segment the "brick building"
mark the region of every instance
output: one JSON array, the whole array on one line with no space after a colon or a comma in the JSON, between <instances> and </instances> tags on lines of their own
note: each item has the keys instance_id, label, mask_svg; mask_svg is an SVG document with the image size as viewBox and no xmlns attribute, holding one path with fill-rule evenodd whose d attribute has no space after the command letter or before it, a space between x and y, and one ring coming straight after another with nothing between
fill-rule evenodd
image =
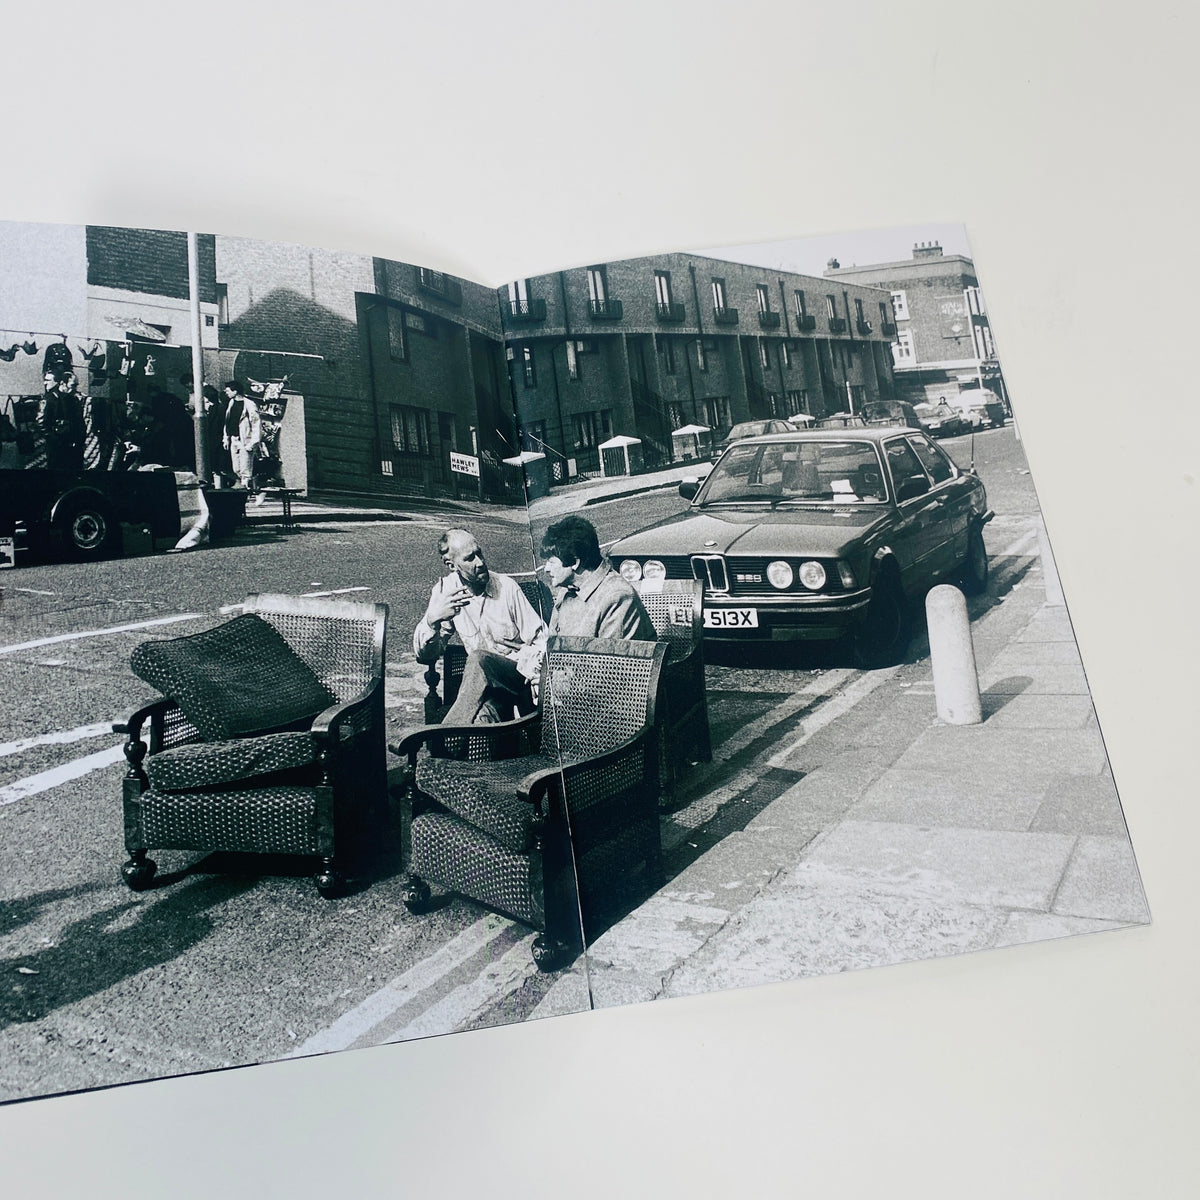
<instances>
[{"instance_id":1,"label":"brick building","mask_svg":"<svg viewBox=\"0 0 1200 1200\"><path fill-rule=\"evenodd\" d=\"M709 426L719 437L738 421L806 412L818 417L892 395L892 370L888 342L895 335L888 298L876 289L688 254L673 253L571 269L513 282L500 293L514 407L519 416L524 448L547 452L555 478L599 469L598 445L618 434L640 438L647 467L672 460L672 430L690 424Z\"/></svg>"},{"instance_id":2,"label":"brick building","mask_svg":"<svg viewBox=\"0 0 1200 1200\"><path fill-rule=\"evenodd\" d=\"M885 289L890 295L896 334L892 349L898 398L916 402L955 397L960 390L983 385L1006 397L986 309L972 260L961 255L946 255L937 242L916 244L910 260L844 268L833 259L823 277L832 282L847 282Z\"/></svg>"}]
</instances>

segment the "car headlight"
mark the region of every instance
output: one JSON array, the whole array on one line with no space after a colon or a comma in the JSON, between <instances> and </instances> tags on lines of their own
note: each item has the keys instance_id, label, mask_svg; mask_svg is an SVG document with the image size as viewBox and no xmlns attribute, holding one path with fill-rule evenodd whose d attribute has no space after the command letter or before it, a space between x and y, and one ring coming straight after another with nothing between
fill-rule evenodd
<instances>
[{"instance_id":1,"label":"car headlight","mask_svg":"<svg viewBox=\"0 0 1200 1200\"><path fill-rule=\"evenodd\" d=\"M809 560L801 564L799 571L799 577L802 584L810 590L817 590L825 585L827 577L825 569L821 563Z\"/></svg>"},{"instance_id":2,"label":"car headlight","mask_svg":"<svg viewBox=\"0 0 1200 1200\"><path fill-rule=\"evenodd\" d=\"M627 581L631 583L637 582L642 578L643 570L642 566L637 560L631 559L625 559L620 562L619 569L620 575Z\"/></svg>"},{"instance_id":3,"label":"car headlight","mask_svg":"<svg viewBox=\"0 0 1200 1200\"><path fill-rule=\"evenodd\" d=\"M849 563L840 559L837 565L841 582L843 587L848 590L853 590L856 586L856 578L853 569Z\"/></svg>"},{"instance_id":4,"label":"car headlight","mask_svg":"<svg viewBox=\"0 0 1200 1200\"><path fill-rule=\"evenodd\" d=\"M780 559L769 563L766 570L767 577L771 584L778 589L785 589L792 585L794 577L794 571L790 564Z\"/></svg>"},{"instance_id":5,"label":"car headlight","mask_svg":"<svg viewBox=\"0 0 1200 1200\"><path fill-rule=\"evenodd\" d=\"M651 559L646 561L642 569L645 579L666 579L666 570L664 564L658 560Z\"/></svg>"}]
</instances>

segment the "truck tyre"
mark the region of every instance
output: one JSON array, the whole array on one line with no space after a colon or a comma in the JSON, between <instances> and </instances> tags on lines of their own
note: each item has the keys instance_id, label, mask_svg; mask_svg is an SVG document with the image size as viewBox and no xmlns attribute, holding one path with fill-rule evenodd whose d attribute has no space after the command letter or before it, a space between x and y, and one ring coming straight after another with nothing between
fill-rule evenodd
<instances>
[{"instance_id":1,"label":"truck tyre","mask_svg":"<svg viewBox=\"0 0 1200 1200\"><path fill-rule=\"evenodd\" d=\"M80 560L92 560L105 557L110 554L119 531L111 509L102 499L91 497L81 497L69 502L58 517L57 522L67 552L74 558Z\"/></svg>"}]
</instances>

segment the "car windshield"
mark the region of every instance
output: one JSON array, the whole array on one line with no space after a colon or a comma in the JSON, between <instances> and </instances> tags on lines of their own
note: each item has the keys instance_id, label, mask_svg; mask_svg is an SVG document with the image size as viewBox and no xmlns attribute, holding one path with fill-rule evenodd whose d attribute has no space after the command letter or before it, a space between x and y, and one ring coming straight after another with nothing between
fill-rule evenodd
<instances>
[{"instance_id":1,"label":"car windshield","mask_svg":"<svg viewBox=\"0 0 1200 1200\"><path fill-rule=\"evenodd\" d=\"M758 436L767 432L769 423L765 421L739 423L733 426L724 440L733 441Z\"/></svg>"},{"instance_id":2,"label":"car windshield","mask_svg":"<svg viewBox=\"0 0 1200 1200\"><path fill-rule=\"evenodd\" d=\"M887 501L887 489L874 443L864 441L793 441L733 446L711 473L695 501L700 506L756 502L772 507L788 503L819 503L838 504Z\"/></svg>"}]
</instances>

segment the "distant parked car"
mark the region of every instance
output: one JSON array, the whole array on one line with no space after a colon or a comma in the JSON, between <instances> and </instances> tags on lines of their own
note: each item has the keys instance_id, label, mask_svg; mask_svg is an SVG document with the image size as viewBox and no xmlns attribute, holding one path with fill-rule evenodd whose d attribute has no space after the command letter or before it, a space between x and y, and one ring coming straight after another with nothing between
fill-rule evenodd
<instances>
[{"instance_id":1,"label":"distant parked car","mask_svg":"<svg viewBox=\"0 0 1200 1200\"><path fill-rule=\"evenodd\" d=\"M926 432L935 437L950 437L960 435L968 431L969 426L960 413L944 400L935 405L926 403L914 405L914 410Z\"/></svg>"},{"instance_id":2,"label":"distant parked car","mask_svg":"<svg viewBox=\"0 0 1200 1200\"><path fill-rule=\"evenodd\" d=\"M955 402L961 412L964 419L973 428L990 428L1004 426L1006 418L1006 411L1003 403L995 393L985 389L970 389L960 393Z\"/></svg>"},{"instance_id":3,"label":"distant parked car","mask_svg":"<svg viewBox=\"0 0 1200 1200\"><path fill-rule=\"evenodd\" d=\"M885 401L868 404L864 408L862 414L867 425L872 426L895 426L921 429L922 424L913 406L909 403L901 401Z\"/></svg>"},{"instance_id":4,"label":"distant parked car","mask_svg":"<svg viewBox=\"0 0 1200 1200\"><path fill-rule=\"evenodd\" d=\"M714 445L712 455L715 462L731 444L753 437L769 434L793 432L794 428L785 421L777 419L764 419L742 422L734 425L723 439Z\"/></svg>"},{"instance_id":5,"label":"distant parked car","mask_svg":"<svg viewBox=\"0 0 1200 1200\"><path fill-rule=\"evenodd\" d=\"M825 416L817 421L813 427L817 429L858 428L865 427L867 423L862 415L845 412L840 412Z\"/></svg>"},{"instance_id":6,"label":"distant parked car","mask_svg":"<svg viewBox=\"0 0 1200 1200\"><path fill-rule=\"evenodd\" d=\"M986 590L988 563L982 530L992 515L982 480L960 467L922 431L890 427L801 432L753 439L730 448L704 481L681 481L680 496L692 502L685 511L621 539L610 548L610 558L627 581L700 579L704 586L703 627L706 638L733 641L836 638L849 634L860 666L873 667L897 661L907 646L910 608L933 584L954 579L971 595Z\"/></svg>"}]
</instances>

